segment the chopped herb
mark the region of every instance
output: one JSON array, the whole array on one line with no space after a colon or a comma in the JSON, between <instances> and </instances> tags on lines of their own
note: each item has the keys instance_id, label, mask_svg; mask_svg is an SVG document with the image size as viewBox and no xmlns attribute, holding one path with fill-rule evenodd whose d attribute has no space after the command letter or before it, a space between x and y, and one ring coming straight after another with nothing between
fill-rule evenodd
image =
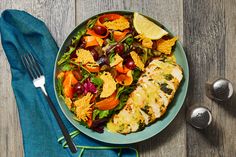
<instances>
[{"instance_id":1,"label":"chopped herb","mask_svg":"<svg viewBox=\"0 0 236 157\"><path fill-rule=\"evenodd\" d=\"M172 80L173 79L173 75L169 74L164 75L165 79L168 80Z\"/></svg>"},{"instance_id":2,"label":"chopped herb","mask_svg":"<svg viewBox=\"0 0 236 157\"><path fill-rule=\"evenodd\" d=\"M148 81L153 81L153 79L148 79Z\"/></svg>"},{"instance_id":3,"label":"chopped herb","mask_svg":"<svg viewBox=\"0 0 236 157\"><path fill-rule=\"evenodd\" d=\"M147 114L148 114L149 110L150 107L147 105L146 105L142 108L140 109Z\"/></svg>"},{"instance_id":4,"label":"chopped herb","mask_svg":"<svg viewBox=\"0 0 236 157\"><path fill-rule=\"evenodd\" d=\"M168 94L169 96L171 94L173 90L167 87L168 84L166 83L162 83L161 85L160 83L160 88L163 92Z\"/></svg>"}]
</instances>

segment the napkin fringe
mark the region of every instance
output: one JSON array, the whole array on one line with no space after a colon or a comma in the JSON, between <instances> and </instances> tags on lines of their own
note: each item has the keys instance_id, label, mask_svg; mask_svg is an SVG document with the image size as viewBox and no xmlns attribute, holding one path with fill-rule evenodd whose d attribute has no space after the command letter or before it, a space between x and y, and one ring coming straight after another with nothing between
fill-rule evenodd
<instances>
[{"instance_id":1,"label":"napkin fringe","mask_svg":"<svg viewBox=\"0 0 236 157\"><path fill-rule=\"evenodd\" d=\"M119 152L117 154L118 157L121 157L122 155L122 150L125 149L129 149L133 151L135 151L136 157L139 157L139 153L138 153L137 149L131 147L125 146L86 146L76 145L76 147L80 149L80 153L78 157L82 157L84 152L84 151L89 150L117 150L119 149ZM65 141L64 136L62 136L57 140L59 144L61 144L63 148L68 148L67 142ZM80 132L79 130L75 130L75 131L70 132L70 135L72 139L81 133Z\"/></svg>"}]
</instances>

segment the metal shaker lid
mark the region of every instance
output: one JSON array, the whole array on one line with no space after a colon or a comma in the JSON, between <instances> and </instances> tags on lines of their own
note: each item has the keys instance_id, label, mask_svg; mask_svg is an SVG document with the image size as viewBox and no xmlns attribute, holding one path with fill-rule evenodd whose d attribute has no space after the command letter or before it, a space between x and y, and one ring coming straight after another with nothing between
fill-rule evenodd
<instances>
[{"instance_id":1,"label":"metal shaker lid","mask_svg":"<svg viewBox=\"0 0 236 157\"><path fill-rule=\"evenodd\" d=\"M212 120L212 116L210 110L208 108L201 106L195 106L197 107L193 107L188 110L187 117L186 117L188 122L194 127L199 129L203 129L207 127L211 124Z\"/></svg>"},{"instance_id":2,"label":"metal shaker lid","mask_svg":"<svg viewBox=\"0 0 236 157\"><path fill-rule=\"evenodd\" d=\"M232 83L229 80L221 78L216 80L211 84L207 84L207 89L206 87L207 91L206 91L207 96L213 99L220 101L224 101L230 99L233 95L233 87Z\"/></svg>"}]
</instances>

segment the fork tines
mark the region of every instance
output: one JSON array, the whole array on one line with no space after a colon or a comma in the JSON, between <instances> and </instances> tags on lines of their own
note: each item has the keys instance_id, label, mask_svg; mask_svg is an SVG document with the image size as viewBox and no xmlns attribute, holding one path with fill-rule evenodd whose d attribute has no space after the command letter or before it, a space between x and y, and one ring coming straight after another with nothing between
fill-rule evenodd
<instances>
[{"instance_id":1,"label":"fork tines","mask_svg":"<svg viewBox=\"0 0 236 157\"><path fill-rule=\"evenodd\" d=\"M43 74L38 63L37 63L35 59L31 53L25 53L25 54L21 56L21 59L25 67L29 72L29 73L32 78L32 79L36 79L43 75Z\"/></svg>"}]
</instances>

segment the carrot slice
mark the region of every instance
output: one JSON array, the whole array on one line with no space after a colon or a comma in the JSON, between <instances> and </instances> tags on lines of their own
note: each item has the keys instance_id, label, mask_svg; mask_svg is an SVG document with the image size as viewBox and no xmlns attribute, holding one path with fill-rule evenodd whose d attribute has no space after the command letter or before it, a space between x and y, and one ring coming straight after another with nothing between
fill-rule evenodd
<instances>
[{"instance_id":1,"label":"carrot slice","mask_svg":"<svg viewBox=\"0 0 236 157\"><path fill-rule=\"evenodd\" d=\"M119 84L127 86L132 84L133 80L132 73L131 69L128 73L127 71L127 74L121 74L116 77L116 80Z\"/></svg>"},{"instance_id":2,"label":"carrot slice","mask_svg":"<svg viewBox=\"0 0 236 157\"><path fill-rule=\"evenodd\" d=\"M129 31L130 30L124 30L123 32L119 31L114 31L113 35L116 42L118 42L122 40L126 35Z\"/></svg>"},{"instance_id":3,"label":"carrot slice","mask_svg":"<svg viewBox=\"0 0 236 157\"><path fill-rule=\"evenodd\" d=\"M109 31L107 30L107 33L104 35L103 36L101 35L96 34L94 30L90 29L87 29L86 35L87 34L101 38L105 38L109 35ZM106 27L104 28L108 29ZM103 27L104 27L104 26L103 25Z\"/></svg>"},{"instance_id":4,"label":"carrot slice","mask_svg":"<svg viewBox=\"0 0 236 157\"><path fill-rule=\"evenodd\" d=\"M71 71L67 71L65 74L65 78L63 82L63 90L66 97L73 98L73 89L72 85L76 85L74 84L78 83L78 81L73 74L73 72Z\"/></svg>"},{"instance_id":5,"label":"carrot slice","mask_svg":"<svg viewBox=\"0 0 236 157\"><path fill-rule=\"evenodd\" d=\"M115 66L115 69L120 73L124 73L124 74L128 72L130 69L129 70L126 66L125 67L121 61L120 63Z\"/></svg>"},{"instance_id":6,"label":"carrot slice","mask_svg":"<svg viewBox=\"0 0 236 157\"><path fill-rule=\"evenodd\" d=\"M65 74L65 78L63 82L63 86L65 87L66 86L70 86L75 84L79 82L78 81L75 77L72 71L67 71Z\"/></svg>"},{"instance_id":7,"label":"carrot slice","mask_svg":"<svg viewBox=\"0 0 236 157\"><path fill-rule=\"evenodd\" d=\"M86 122L89 128L92 126L92 121L93 123L92 119L93 113L93 109L92 111L88 116L88 120Z\"/></svg>"},{"instance_id":8,"label":"carrot slice","mask_svg":"<svg viewBox=\"0 0 236 157\"><path fill-rule=\"evenodd\" d=\"M86 36L84 37L86 44L85 48L86 46L86 48L92 46L98 46L99 44L97 41L95 36Z\"/></svg>"},{"instance_id":9,"label":"carrot slice","mask_svg":"<svg viewBox=\"0 0 236 157\"><path fill-rule=\"evenodd\" d=\"M116 94L118 93L114 92L111 96L98 102L97 102L95 106L100 110L110 110L116 107L119 103L120 102L118 98L116 98Z\"/></svg>"},{"instance_id":10,"label":"carrot slice","mask_svg":"<svg viewBox=\"0 0 236 157\"><path fill-rule=\"evenodd\" d=\"M106 14L101 16L100 16L98 20L101 24L107 21L111 21L121 18L122 16L118 14Z\"/></svg>"},{"instance_id":11,"label":"carrot slice","mask_svg":"<svg viewBox=\"0 0 236 157\"><path fill-rule=\"evenodd\" d=\"M72 99L73 98L73 94L74 94L72 86L66 86L62 89L64 89L64 92L65 96Z\"/></svg>"}]
</instances>

